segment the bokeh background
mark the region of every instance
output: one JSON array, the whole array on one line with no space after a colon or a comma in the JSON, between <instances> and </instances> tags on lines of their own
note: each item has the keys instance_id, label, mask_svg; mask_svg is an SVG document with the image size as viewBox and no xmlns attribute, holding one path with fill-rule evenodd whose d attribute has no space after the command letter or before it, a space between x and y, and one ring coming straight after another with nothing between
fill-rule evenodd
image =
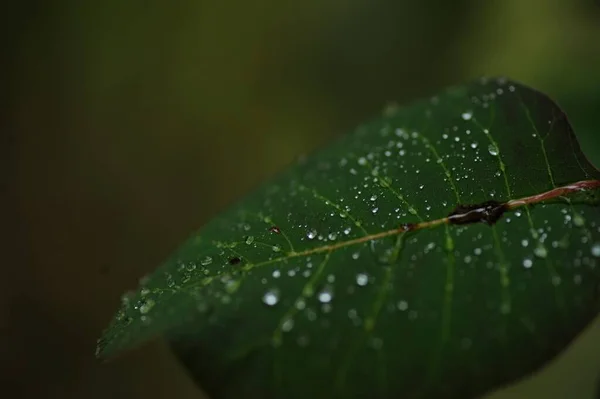
<instances>
[{"instance_id":1,"label":"bokeh background","mask_svg":"<svg viewBox=\"0 0 600 399\"><path fill-rule=\"evenodd\" d=\"M0 289L0 390L11 398L202 398L163 343L155 343L103 365L94 359L95 341L118 306L120 293L135 286L139 277L153 270L188 235L237 198L301 155L375 116L391 101L400 103L482 75L507 75L544 91L556 99L568 113L589 157L600 166L600 6L591 1L561 0L444 0L422 1L395 0L213 1L106 0L101 2L34 0L3 5L0 32L2 54L0 155L3 246ZM536 376L499 393L493 398L590 398L600 375L600 325L598 321L562 356Z\"/></svg>"}]
</instances>

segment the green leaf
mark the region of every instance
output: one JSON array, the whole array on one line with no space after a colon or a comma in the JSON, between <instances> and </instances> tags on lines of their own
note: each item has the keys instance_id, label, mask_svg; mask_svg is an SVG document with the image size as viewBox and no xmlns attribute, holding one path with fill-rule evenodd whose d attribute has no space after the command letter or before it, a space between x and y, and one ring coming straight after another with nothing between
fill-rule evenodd
<instances>
[{"instance_id":1,"label":"green leaf","mask_svg":"<svg viewBox=\"0 0 600 399\"><path fill-rule=\"evenodd\" d=\"M325 149L307 157L203 227L149 278L145 278L138 293L123 297L123 306L98 344L99 356L106 357L158 335L165 335L196 381L214 398L473 398L528 374L555 356L587 325L600 309L600 173L584 157L564 113L546 96L512 81L486 80L448 89L438 96L385 112L385 116L364 126Z\"/></svg>"}]
</instances>

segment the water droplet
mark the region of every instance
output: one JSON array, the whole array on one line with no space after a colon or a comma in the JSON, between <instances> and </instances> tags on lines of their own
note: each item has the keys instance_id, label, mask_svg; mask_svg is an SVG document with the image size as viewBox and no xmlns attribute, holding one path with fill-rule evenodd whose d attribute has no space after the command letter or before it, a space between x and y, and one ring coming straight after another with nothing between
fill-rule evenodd
<instances>
[{"instance_id":1,"label":"water droplet","mask_svg":"<svg viewBox=\"0 0 600 399\"><path fill-rule=\"evenodd\" d=\"M317 231L313 229L307 232L307 238L310 240L314 239L317 235Z\"/></svg>"},{"instance_id":2,"label":"water droplet","mask_svg":"<svg viewBox=\"0 0 600 399\"><path fill-rule=\"evenodd\" d=\"M583 227L585 224L585 220L582 216L578 214L574 214L573 217L573 224L577 227Z\"/></svg>"},{"instance_id":3,"label":"water droplet","mask_svg":"<svg viewBox=\"0 0 600 399\"><path fill-rule=\"evenodd\" d=\"M527 258L523 260L523 266L526 268L531 268L533 264L533 261L531 259Z\"/></svg>"},{"instance_id":4,"label":"water droplet","mask_svg":"<svg viewBox=\"0 0 600 399\"><path fill-rule=\"evenodd\" d=\"M360 286L365 286L368 282L369 278L367 274L363 273L360 273L356 275L356 283Z\"/></svg>"},{"instance_id":5,"label":"water droplet","mask_svg":"<svg viewBox=\"0 0 600 399\"><path fill-rule=\"evenodd\" d=\"M225 287L226 291L230 294L232 294L239 288L241 284L241 280L229 280L225 285Z\"/></svg>"},{"instance_id":6,"label":"water droplet","mask_svg":"<svg viewBox=\"0 0 600 399\"><path fill-rule=\"evenodd\" d=\"M155 304L154 300L148 298L139 306L139 310L141 314L148 314Z\"/></svg>"},{"instance_id":7,"label":"water droplet","mask_svg":"<svg viewBox=\"0 0 600 399\"><path fill-rule=\"evenodd\" d=\"M543 244L539 243L539 245L534 249L534 253L537 257L542 258L546 258L548 254L548 252L546 248Z\"/></svg>"},{"instance_id":8,"label":"water droplet","mask_svg":"<svg viewBox=\"0 0 600 399\"><path fill-rule=\"evenodd\" d=\"M275 252L279 252L281 251L281 247L278 245L274 245L273 244L272 249Z\"/></svg>"},{"instance_id":9,"label":"water droplet","mask_svg":"<svg viewBox=\"0 0 600 399\"><path fill-rule=\"evenodd\" d=\"M191 272L192 271L196 269L196 264L192 262L189 262L186 266L186 270Z\"/></svg>"},{"instance_id":10,"label":"water droplet","mask_svg":"<svg viewBox=\"0 0 600 399\"><path fill-rule=\"evenodd\" d=\"M274 270L272 273L273 278L279 278L281 276L281 272L278 270Z\"/></svg>"},{"instance_id":11,"label":"water droplet","mask_svg":"<svg viewBox=\"0 0 600 399\"><path fill-rule=\"evenodd\" d=\"M166 276L166 281L167 285L169 288L173 288L175 285L175 281L172 275L168 274Z\"/></svg>"},{"instance_id":12,"label":"water droplet","mask_svg":"<svg viewBox=\"0 0 600 399\"><path fill-rule=\"evenodd\" d=\"M318 300L322 303L330 303L333 298L333 294L330 288L324 288L318 295Z\"/></svg>"},{"instance_id":13,"label":"water droplet","mask_svg":"<svg viewBox=\"0 0 600 399\"><path fill-rule=\"evenodd\" d=\"M306 301L302 298L300 298L296 301L295 306L297 310L301 310L305 309L306 305Z\"/></svg>"},{"instance_id":14,"label":"water droplet","mask_svg":"<svg viewBox=\"0 0 600 399\"><path fill-rule=\"evenodd\" d=\"M333 241L337 238L337 234L333 232L331 233L329 233L328 238L329 240Z\"/></svg>"},{"instance_id":15,"label":"water droplet","mask_svg":"<svg viewBox=\"0 0 600 399\"><path fill-rule=\"evenodd\" d=\"M403 300L399 301L398 300L397 307L400 311L404 311L408 309L408 302Z\"/></svg>"},{"instance_id":16,"label":"water droplet","mask_svg":"<svg viewBox=\"0 0 600 399\"><path fill-rule=\"evenodd\" d=\"M201 265L206 266L211 264L213 260L210 256L207 256L201 260Z\"/></svg>"},{"instance_id":17,"label":"water droplet","mask_svg":"<svg viewBox=\"0 0 600 399\"><path fill-rule=\"evenodd\" d=\"M471 147L472 149L476 149L478 147L478 143L477 142L473 142L472 144L471 142Z\"/></svg>"},{"instance_id":18,"label":"water droplet","mask_svg":"<svg viewBox=\"0 0 600 399\"><path fill-rule=\"evenodd\" d=\"M281 329L283 332L287 332L291 331L294 325L294 320L291 318L286 318L286 320L282 323L281 328Z\"/></svg>"},{"instance_id":19,"label":"water droplet","mask_svg":"<svg viewBox=\"0 0 600 399\"><path fill-rule=\"evenodd\" d=\"M466 121L471 120L472 116L473 115L471 111L467 111L467 112L462 113L461 118Z\"/></svg>"},{"instance_id":20,"label":"water droplet","mask_svg":"<svg viewBox=\"0 0 600 399\"><path fill-rule=\"evenodd\" d=\"M262 299L265 304L269 306L273 306L277 304L279 300L279 291L276 289L270 289L264 294Z\"/></svg>"},{"instance_id":21,"label":"water droplet","mask_svg":"<svg viewBox=\"0 0 600 399\"><path fill-rule=\"evenodd\" d=\"M494 144L490 144L488 147L488 152L493 156L497 156L499 154L499 150L498 149Z\"/></svg>"},{"instance_id":22,"label":"water droplet","mask_svg":"<svg viewBox=\"0 0 600 399\"><path fill-rule=\"evenodd\" d=\"M600 243L596 243L592 246L591 251L592 255L595 257L600 257Z\"/></svg>"}]
</instances>

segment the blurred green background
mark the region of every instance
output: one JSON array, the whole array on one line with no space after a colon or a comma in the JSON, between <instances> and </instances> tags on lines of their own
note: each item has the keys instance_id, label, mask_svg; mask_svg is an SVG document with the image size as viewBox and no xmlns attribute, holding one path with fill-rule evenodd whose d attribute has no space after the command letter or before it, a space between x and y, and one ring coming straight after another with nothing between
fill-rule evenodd
<instances>
[{"instance_id":1,"label":"blurred green background","mask_svg":"<svg viewBox=\"0 0 600 399\"><path fill-rule=\"evenodd\" d=\"M94 360L95 341L118 306L120 293L135 286L139 277L153 270L191 232L250 189L301 155L375 116L391 101L402 103L481 75L506 75L547 92L568 112L590 159L600 166L600 123L594 120L600 108L600 6L584 0L422 1L383 0L211 1L106 0L102 2L36 0L4 6L0 33L3 52L1 161L4 240L3 276L0 280L0 349L2 389L13 397L73 398L200 398L199 393L162 343L156 343L103 365ZM600 373L600 325L597 321L571 349L538 376L498 394L495 398L589 398Z\"/></svg>"}]
</instances>

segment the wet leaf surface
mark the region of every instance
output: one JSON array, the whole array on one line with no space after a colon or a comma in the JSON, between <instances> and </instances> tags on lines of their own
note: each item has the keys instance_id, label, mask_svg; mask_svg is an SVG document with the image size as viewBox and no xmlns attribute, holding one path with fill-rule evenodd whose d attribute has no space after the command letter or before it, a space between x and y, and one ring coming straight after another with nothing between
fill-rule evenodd
<instances>
[{"instance_id":1,"label":"wet leaf surface","mask_svg":"<svg viewBox=\"0 0 600 399\"><path fill-rule=\"evenodd\" d=\"M564 113L547 96L502 78L450 88L439 95L392 111L303 160L203 227L131 295L123 296L123 306L98 344L98 354L105 358L160 334L165 335L194 378L214 398L473 398L536 370L563 349L596 315L600 307L600 173L584 157Z\"/></svg>"}]
</instances>

